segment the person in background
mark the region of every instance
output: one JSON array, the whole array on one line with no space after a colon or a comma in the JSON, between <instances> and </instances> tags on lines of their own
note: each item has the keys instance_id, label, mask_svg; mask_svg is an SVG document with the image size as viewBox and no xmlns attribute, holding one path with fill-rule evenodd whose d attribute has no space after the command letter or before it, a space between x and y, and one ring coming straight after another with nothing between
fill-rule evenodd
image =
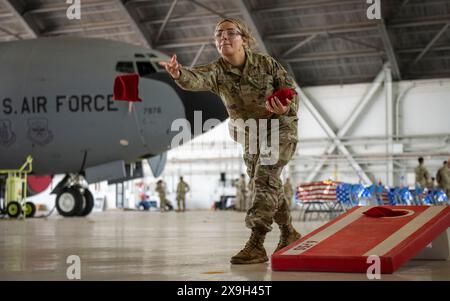
<instances>
[{"instance_id":1,"label":"person in background","mask_svg":"<svg viewBox=\"0 0 450 301\"><path fill-rule=\"evenodd\" d=\"M430 190L434 190L437 186L435 177L431 177L429 182L428 183L428 187L426 187Z\"/></svg>"},{"instance_id":2,"label":"person in background","mask_svg":"<svg viewBox=\"0 0 450 301\"><path fill-rule=\"evenodd\" d=\"M177 201L178 211L182 211L182 212L186 211L186 195L190 190L190 186L184 181L182 176L180 176L180 180L177 186L177 198L176 196Z\"/></svg>"},{"instance_id":3,"label":"person in background","mask_svg":"<svg viewBox=\"0 0 450 301\"><path fill-rule=\"evenodd\" d=\"M437 171L436 178L438 185L438 187L442 189L450 199L450 170L448 166L448 161L444 161L442 167Z\"/></svg>"},{"instance_id":4,"label":"person in background","mask_svg":"<svg viewBox=\"0 0 450 301\"><path fill-rule=\"evenodd\" d=\"M292 208L292 202L294 195L294 190L290 181L290 178L287 178L285 183L283 187L285 195L285 196L288 202L289 208Z\"/></svg>"},{"instance_id":5,"label":"person in background","mask_svg":"<svg viewBox=\"0 0 450 301\"><path fill-rule=\"evenodd\" d=\"M166 193L166 187L165 183L161 180L160 180L158 181L157 182L156 189L155 189L159 196L160 200L160 211L165 213L167 204Z\"/></svg>"},{"instance_id":6,"label":"person in background","mask_svg":"<svg viewBox=\"0 0 450 301\"><path fill-rule=\"evenodd\" d=\"M247 210L246 197L247 192L246 183L245 174L241 174L241 175L236 184L237 193L236 194L237 202L239 211L245 211Z\"/></svg>"},{"instance_id":7,"label":"person in background","mask_svg":"<svg viewBox=\"0 0 450 301\"><path fill-rule=\"evenodd\" d=\"M419 157L418 160L419 164L415 169L415 179L416 185L420 186L422 188L427 188L430 177L429 173L425 166L424 165L424 161L423 157Z\"/></svg>"}]
</instances>

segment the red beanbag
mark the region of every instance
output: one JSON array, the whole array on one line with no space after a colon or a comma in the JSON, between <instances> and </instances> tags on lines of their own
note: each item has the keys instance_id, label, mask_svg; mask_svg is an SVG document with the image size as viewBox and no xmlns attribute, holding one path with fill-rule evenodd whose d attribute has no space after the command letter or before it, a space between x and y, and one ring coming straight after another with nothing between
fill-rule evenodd
<instances>
[{"instance_id":1,"label":"red beanbag","mask_svg":"<svg viewBox=\"0 0 450 301\"><path fill-rule=\"evenodd\" d=\"M369 217L373 217L377 218L382 217L389 217L400 216L408 214L408 211L404 210L393 210L389 208L385 207L377 206L379 207L374 207L362 213Z\"/></svg>"},{"instance_id":2,"label":"red beanbag","mask_svg":"<svg viewBox=\"0 0 450 301\"><path fill-rule=\"evenodd\" d=\"M271 95L266 98L267 102L275 101L272 99L276 96L285 107L287 104L287 99L291 99L297 94L295 91L295 90L288 88L284 88L277 91Z\"/></svg>"},{"instance_id":3,"label":"red beanbag","mask_svg":"<svg viewBox=\"0 0 450 301\"><path fill-rule=\"evenodd\" d=\"M139 98L138 84L139 84L139 74L126 74L124 75L120 75L115 78L114 87L113 100L124 101L135 102L139 102L143 101Z\"/></svg>"}]
</instances>

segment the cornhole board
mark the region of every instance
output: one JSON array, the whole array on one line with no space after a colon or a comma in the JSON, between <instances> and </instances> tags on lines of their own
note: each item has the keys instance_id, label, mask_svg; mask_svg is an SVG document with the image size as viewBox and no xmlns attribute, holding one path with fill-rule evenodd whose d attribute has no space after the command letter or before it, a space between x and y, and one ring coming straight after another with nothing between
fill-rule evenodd
<instances>
[{"instance_id":1,"label":"cornhole board","mask_svg":"<svg viewBox=\"0 0 450 301\"><path fill-rule=\"evenodd\" d=\"M271 261L273 271L305 271L328 272L346 272L365 273L374 262L366 260L373 255L380 257L381 273L392 273L422 251L423 258L448 259L448 241L447 230L450 226L450 207L446 206L383 206L395 210L405 210L409 213L402 216L394 217L368 217L362 213L372 207L356 207L295 242L272 255ZM439 251L427 252L426 247L436 239L436 246L443 248L439 256L445 258L435 258Z\"/></svg>"}]
</instances>

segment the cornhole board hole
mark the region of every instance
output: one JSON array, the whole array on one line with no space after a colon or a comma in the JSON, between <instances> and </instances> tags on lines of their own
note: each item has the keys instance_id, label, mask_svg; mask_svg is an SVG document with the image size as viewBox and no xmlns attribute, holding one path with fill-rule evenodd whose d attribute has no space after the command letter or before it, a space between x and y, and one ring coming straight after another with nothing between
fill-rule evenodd
<instances>
[{"instance_id":1,"label":"cornhole board hole","mask_svg":"<svg viewBox=\"0 0 450 301\"><path fill-rule=\"evenodd\" d=\"M272 255L272 270L277 271L304 271L327 272L345 272L366 273L373 261L367 259L374 254L380 258L380 272L385 274L392 273L418 254L425 259L448 259L449 253L447 230L450 226L450 207L446 206L382 206L396 211L400 210L405 211L404 215L392 217L370 217L363 213L374 207L356 207L288 246ZM431 242L432 248L428 248Z\"/></svg>"}]
</instances>

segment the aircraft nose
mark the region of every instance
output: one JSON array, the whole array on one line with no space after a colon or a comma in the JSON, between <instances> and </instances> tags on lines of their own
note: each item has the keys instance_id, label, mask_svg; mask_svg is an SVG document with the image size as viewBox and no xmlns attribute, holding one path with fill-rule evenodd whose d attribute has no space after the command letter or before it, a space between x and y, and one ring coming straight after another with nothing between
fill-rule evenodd
<instances>
[{"instance_id":1,"label":"aircraft nose","mask_svg":"<svg viewBox=\"0 0 450 301\"><path fill-rule=\"evenodd\" d=\"M192 92L181 89L167 73L158 72L144 77L146 78L161 81L167 84L173 88L183 103L186 117L191 125L192 134L196 136L202 133L194 132L194 118L199 118L200 114L195 112L201 111L201 124L204 124L205 121L209 119L217 119L221 122L225 121L229 117L226 109L223 103L219 97L211 92Z\"/></svg>"}]
</instances>

